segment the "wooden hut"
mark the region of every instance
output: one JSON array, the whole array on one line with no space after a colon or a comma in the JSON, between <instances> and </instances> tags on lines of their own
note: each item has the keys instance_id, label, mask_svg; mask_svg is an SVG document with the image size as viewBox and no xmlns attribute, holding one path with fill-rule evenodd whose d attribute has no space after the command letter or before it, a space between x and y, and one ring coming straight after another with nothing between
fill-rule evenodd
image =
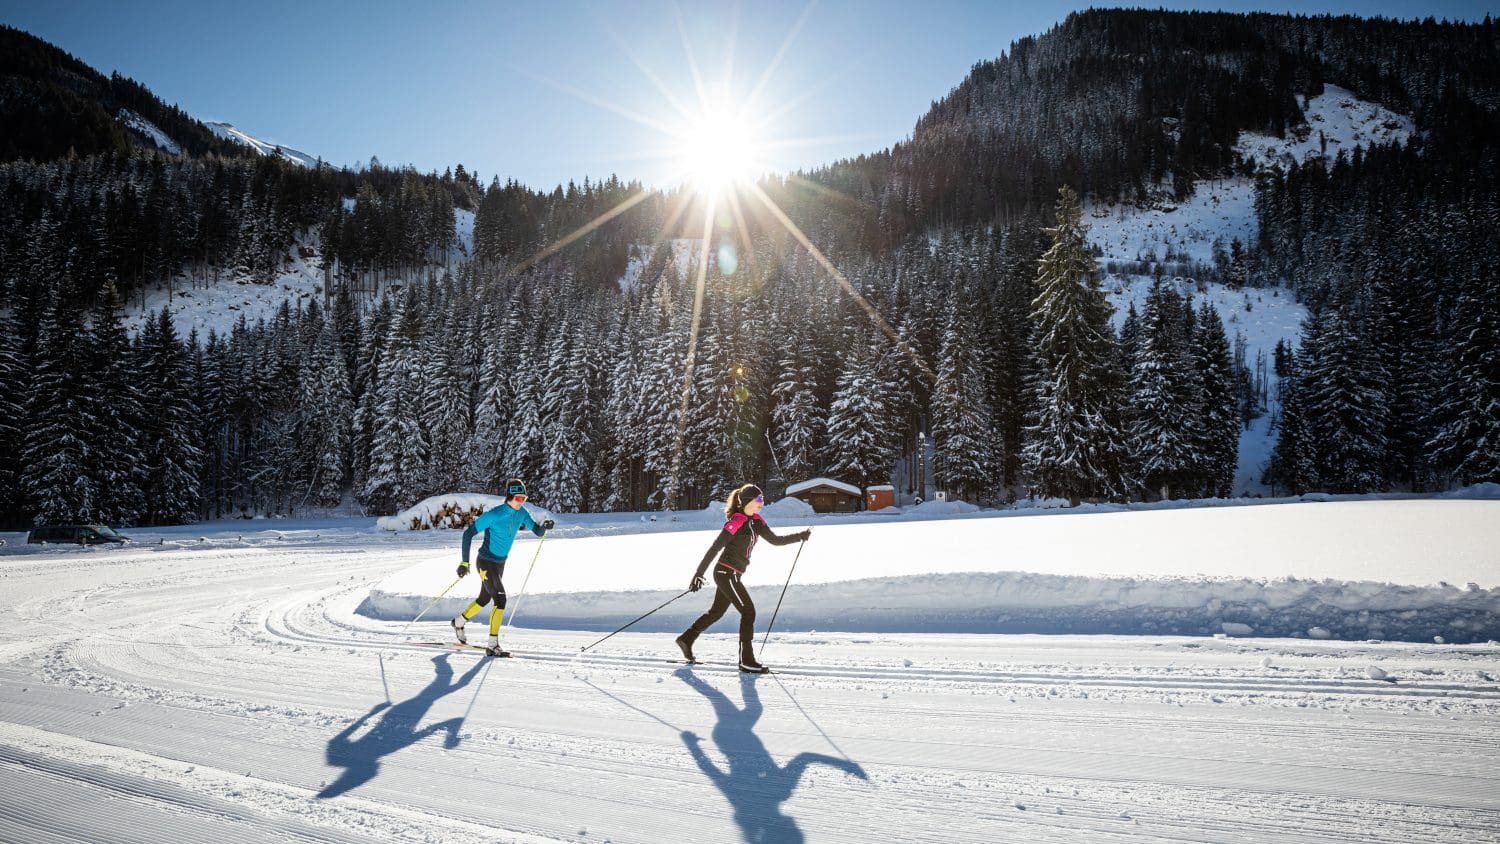
<instances>
[{"instance_id":1,"label":"wooden hut","mask_svg":"<svg viewBox=\"0 0 1500 844\"><path fill-rule=\"evenodd\" d=\"M788 496L798 498L810 504L817 513L855 512L861 509L863 498L859 487L826 478L819 477L789 485L785 491Z\"/></svg>"}]
</instances>

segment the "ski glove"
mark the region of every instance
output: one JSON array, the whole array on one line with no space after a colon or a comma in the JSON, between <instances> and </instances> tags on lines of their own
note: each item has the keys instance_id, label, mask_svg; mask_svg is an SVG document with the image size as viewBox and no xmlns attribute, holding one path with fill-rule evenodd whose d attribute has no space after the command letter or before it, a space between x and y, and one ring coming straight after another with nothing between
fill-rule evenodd
<instances>
[{"instance_id":1,"label":"ski glove","mask_svg":"<svg viewBox=\"0 0 1500 844\"><path fill-rule=\"evenodd\" d=\"M465 561L459 564L456 571L459 578L465 577L469 571L469 563Z\"/></svg>"},{"instance_id":2,"label":"ski glove","mask_svg":"<svg viewBox=\"0 0 1500 844\"><path fill-rule=\"evenodd\" d=\"M797 537L800 541L805 542L810 538L811 533L810 529L805 529L798 534L797 533Z\"/></svg>"},{"instance_id":3,"label":"ski glove","mask_svg":"<svg viewBox=\"0 0 1500 844\"><path fill-rule=\"evenodd\" d=\"M544 532L549 531L553 528L555 524L553 520L549 518L542 522L541 527Z\"/></svg>"},{"instance_id":4,"label":"ski glove","mask_svg":"<svg viewBox=\"0 0 1500 844\"><path fill-rule=\"evenodd\" d=\"M704 579L702 575L695 575L692 580L689 587L689 591L694 592L699 591L704 584Z\"/></svg>"}]
</instances>

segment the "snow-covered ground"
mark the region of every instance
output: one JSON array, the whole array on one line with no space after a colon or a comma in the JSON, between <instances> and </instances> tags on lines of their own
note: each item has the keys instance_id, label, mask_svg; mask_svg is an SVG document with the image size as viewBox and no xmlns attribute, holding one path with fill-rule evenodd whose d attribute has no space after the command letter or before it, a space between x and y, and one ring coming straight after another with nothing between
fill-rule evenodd
<instances>
[{"instance_id":1,"label":"snow-covered ground","mask_svg":"<svg viewBox=\"0 0 1500 844\"><path fill-rule=\"evenodd\" d=\"M216 135L250 147L263 155L278 154L285 160L308 167L315 167L320 159L295 149L256 137L228 123L211 121L204 121L204 125Z\"/></svg>"},{"instance_id":2,"label":"snow-covered ground","mask_svg":"<svg viewBox=\"0 0 1500 844\"><path fill-rule=\"evenodd\" d=\"M1117 329L1132 302L1140 312L1153 283L1149 265L1162 262L1168 269L1165 282L1196 302L1208 301L1219 311L1232 344L1240 336L1246 342L1248 366L1255 367L1258 354L1264 356L1274 409L1275 376L1269 363L1278 340L1295 346L1306 311L1286 289L1237 289L1194 276L1193 265L1213 267L1215 244L1227 254L1234 240L1249 248L1258 241L1258 228L1254 207L1255 184L1251 178L1200 180L1191 196L1182 203L1163 201L1152 207L1089 205L1084 212L1090 240L1100 251L1099 265L1105 273L1104 286L1115 311ZM1411 119L1355 97L1347 90L1329 84L1324 93L1305 102L1306 124L1292 128L1284 139L1244 132L1235 146L1239 155L1261 169L1320 159L1330 163L1342 151L1350 155L1355 147L1407 139L1416 131ZM1276 438L1264 416L1241 435L1240 461L1234 488L1236 494L1267 494L1270 490L1259 482Z\"/></svg>"},{"instance_id":3,"label":"snow-covered ground","mask_svg":"<svg viewBox=\"0 0 1500 844\"><path fill-rule=\"evenodd\" d=\"M1306 503L1275 506L1024 515L801 517L815 527L762 657L780 673L755 678L732 671L729 620L699 642L706 664L690 670L672 662L671 633L631 630L583 653L603 633L539 625L548 596L619 596L598 615L639 614L677 591L711 536L711 513L573 518L546 540L526 595L516 596L537 541L519 542L506 578L517 627L505 633L517 659L497 661L413 642L449 633L438 609L416 625L359 612L378 588L402 578L452 582L457 531L375 532L372 520L258 521L134 531L135 545L108 549L0 547L0 840L95 841L674 841L1475 841L1500 839L1500 645L1192 635L1040 635L896 632L915 610L894 608L890 623L851 633L833 618L839 592L857 607L872 593L844 579L865 563L876 578L901 570L926 581L934 607L967 584L942 579L967 572L1050 571L1084 590L1127 576L1147 595L1196 595L1204 572L1234 579L1292 574L1317 580L1337 600L1370 601L1358 583L1475 582L1411 613L1443 620L1474 600L1494 619L1500 503L1492 498ZM765 626L796 549L761 546L749 575ZM1297 538L1303 554L1255 558ZM797 527L788 512L769 517L778 530ZM694 613L709 602L702 593L681 600Z\"/></svg>"},{"instance_id":4,"label":"snow-covered ground","mask_svg":"<svg viewBox=\"0 0 1500 844\"><path fill-rule=\"evenodd\" d=\"M160 149L172 155L177 155L181 153L181 146L153 123L141 115L129 109L121 109L116 117L123 125L148 139Z\"/></svg>"},{"instance_id":5,"label":"snow-covered ground","mask_svg":"<svg viewBox=\"0 0 1500 844\"><path fill-rule=\"evenodd\" d=\"M131 332L139 332L147 320L159 314L163 306L169 306L178 332L184 338L196 327L203 342L211 329L225 337L242 316L252 326L260 319L270 320L284 302L290 300L295 306L323 296L323 275L319 267L321 261L319 238L314 232L303 232L290 249L287 260L278 276L269 284L237 282L226 272L219 281L194 280L189 272L181 273L169 282L158 282L132 294L124 304L122 324ZM302 249L308 250L309 258L302 255Z\"/></svg>"}]
</instances>

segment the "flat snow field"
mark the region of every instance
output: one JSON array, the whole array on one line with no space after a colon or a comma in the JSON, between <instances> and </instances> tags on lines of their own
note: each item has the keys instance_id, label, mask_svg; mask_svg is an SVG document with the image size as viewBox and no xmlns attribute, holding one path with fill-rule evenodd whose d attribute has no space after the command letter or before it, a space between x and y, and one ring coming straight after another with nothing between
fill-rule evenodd
<instances>
[{"instance_id":1,"label":"flat snow field","mask_svg":"<svg viewBox=\"0 0 1500 844\"><path fill-rule=\"evenodd\" d=\"M700 667L677 665L669 631L626 632L580 655L602 632L526 625L528 595L512 606L522 626L506 633L516 658L501 661L415 643L449 634L441 615L414 625L369 611L378 586L434 570L443 586L452 580L456 532L377 533L369 520L317 523L223 523L135 534L141 542L119 550L0 548L0 841L294 841L967 841L1500 842L1500 645L1289 638L823 630L796 618L797 581L762 657L779 673L755 677L734 672L729 619L700 641ZM986 526L1028 548L1066 547L1068 536L1118 540L1122 560L1090 571L1073 559L1057 570L1091 584L1140 558L1122 549L1153 534L1169 550L1197 513L1212 533L1230 511L1287 512L1285 530L1308 530L1302 519L1340 513L1325 503L1289 507L1157 512L900 522L886 527L818 524L795 577L824 582L841 551L864 552L871 535L898 554L922 531L948 533L950 549ZM1435 581L1477 571L1476 585L1453 593L1470 604L1500 584L1493 556L1495 502L1450 502L1474 522L1423 540ZM537 568L611 546L606 526L562 519ZM673 580L684 580L712 532L666 531L617 539L668 543ZM1411 529L1399 511L1373 507L1361 535L1317 546L1376 556L1382 532ZM1333 560L1324 576L1296 561L1265 571L1332 578L1354 602L1376 600L1355 588L1360 570L1353 559ZM761 546L748 579L777 595L795 549ZM519 543L506 581L514 598L535 543ZM1374 576L1408 584L1428 581L1386 559ZM1182 576L1171 551L1164 572L1133 570L1140 581ZM641 583L639 613L655 605L654 572ZM773 605L757 591L763 631ZM869 605L882 590L854 591Z\"/></svg>"}]
</instances>

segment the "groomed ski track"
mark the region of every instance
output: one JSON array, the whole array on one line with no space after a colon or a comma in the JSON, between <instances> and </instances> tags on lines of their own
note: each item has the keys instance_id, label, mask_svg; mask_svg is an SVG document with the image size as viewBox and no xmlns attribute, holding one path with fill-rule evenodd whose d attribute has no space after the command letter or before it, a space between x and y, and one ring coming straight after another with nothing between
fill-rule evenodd
<instances>
[{"instance_id":1,"label":"groomed ski track","mask_svg":"<svg viewBox=\"0 0 1500 844\"><path fill-rule=\"evenodd\" d=\"M194 551L140 548L10 558L0 574L0 841L875 841L1376 841L1500 841L1500 647L1134 636L799 634L774 635L762 658L779 673L756 677L735 672L728 632L700 639L701 666L681 666L669 634L627 632L580 656L597 632L508 630L508 661L408 643L446 635L444 618L408 630L353 612L374 581L434 555L431 548L369 551L308 541Z\"/></svg>"}]
</instances>

